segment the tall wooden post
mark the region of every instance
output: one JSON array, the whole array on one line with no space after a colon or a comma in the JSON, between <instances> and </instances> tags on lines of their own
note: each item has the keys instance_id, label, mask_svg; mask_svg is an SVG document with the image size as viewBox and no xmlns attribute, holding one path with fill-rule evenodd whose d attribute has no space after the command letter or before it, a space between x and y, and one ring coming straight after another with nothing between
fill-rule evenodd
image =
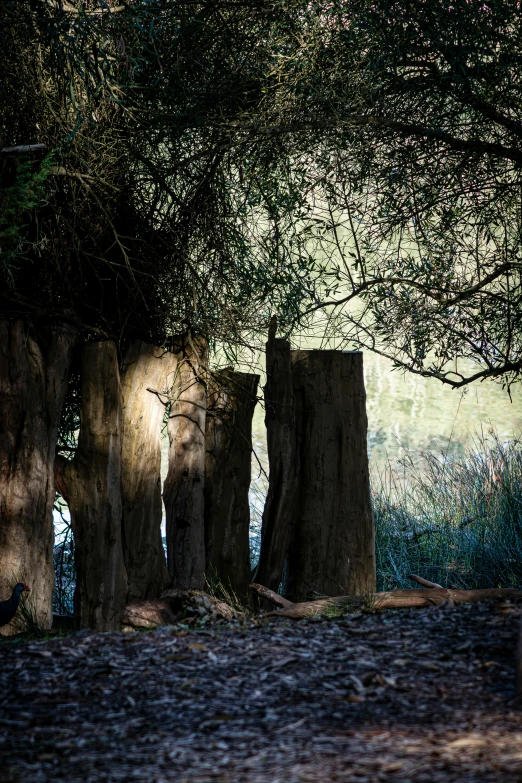
<instances>
[{"instance_id":1,"label":"tall wooden post","mask_svg":"<svg viewBox=\"0 0 522 783\"><path fill-rule=\"evenodd\" d=\"M77 450L73 460L57 459L55 475L58 489L69 505L75 542L75 558L77 577L75 604L80 627L88 627L101 631L119 630L122 612L126 601L127 584L122 545L121 456L121 390L116 346L112 340L85 345L83 353L81 371L81 424Z\"/></svg>"},{"instance_id":2,"label":"tall wooden post","mask_svg":"<svg viewBox=\"0 0 522 783\"><path fill-rule=\"evenodd\" d=\"M274 591L278 591L282 579L284 563L289 543L289 537L294 517L294 507L297 485L298 459L290 345L287 340L275 338L275 334L270 334L266 347L266 364L267 378L264 392L269 468L269 486L262 519L262 528L260 554L254 580Z\"/></svg>"},{"instance_id":3,"label":"tall wooden post","mask_svg":"<svg viewBox=\"0 0 522 783\"><path fill-rule=\"evenodd\" d=\"M77 330L67 325L37 325L31 328L22 320L2 319L0 323L0 600L8 598L15 583L24 580L31 589L31 603L35 607L37 623L44 629L51 628L54 582L53 551L54 534L52 512L55 498L54 463L59 420L68 382L72 352L77 339ZM0 629L2 635L13 634L15 630L11 624Z\"/></svg>"},{"instance_id":4,"label":"tall wooden post","mask_svg":"<svg viewBox=\"0 0 522 783\"><path fill-rule=\"evenodd\" d=\"M522 619L520 623L520 628L518 634L518 640L516 656L516 678L515 693L518 698L522 698Z\"/></svg>"},{"instance_id":5,"label":"tall wooden post","mask_svg":"<svg viewBox=\"0 0 522 783\"><path fill-rule=\"evenodd\" d=\"M124 358L121 378L123 399L122 420L122 479L123 501L124 554L128 577L128 601L159 597L168 586L170 581L161 536L162 505L161 492L161 430L168 390L174 380L178 360L174 354L147 343L137 340L129 345Z\"/></svg>"},{"instance_id":6,"label":"tall wooden post","mask_svg":"<svg viewBox=\"0 0 522 783\"><path fill-rule=\"evenodd\" d=\"M367 447L367 423L362 353L335 351L291 351L294 402L296 413L296 434L299 464L297 502L294 506L294 522L288 556L285 595L292 600L303 600L323 595L374 593L375 589L375 560L374 527L370 493Z\"/></svg>"},{"instance_id":7,"label":"tall wooden post","mask_svg":"<svg viewBox=\"0 0 522 783\"><path fill-rule=\"evenodd\" d=\"M216 576L242 600L248 599L251 573L249 538L250 509L248 496L251 477L252 419L257 400L256 395L259 379L258 375L225 370L215 374L210 381L207 399L205 481L205 538L207 574Z\"/></svg>"},{"instance_id":8,"label":"tall wooden post","mask_svg":"<svg viewBox=\"0 0 522 783\"><path fill-rule=\"evenodd\" d=\"M169 437L169 464L163 492L166 512L167 542L167 559L173 587L182 589L203 588L205 572L204 515L205 433L206 407L206 380L208 361L207 343L201 336L183 335L178 353L178 365L167 429Z\"/></svg>"}]
</instances>

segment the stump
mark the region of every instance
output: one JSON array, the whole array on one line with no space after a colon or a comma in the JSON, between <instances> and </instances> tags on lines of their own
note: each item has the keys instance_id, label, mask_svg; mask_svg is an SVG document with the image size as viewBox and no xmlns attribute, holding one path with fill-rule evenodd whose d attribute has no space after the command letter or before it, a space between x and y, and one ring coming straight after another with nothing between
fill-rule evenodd
<instances>
[{"instance_id":1,"label":"stump","mask_svg":"<svg viewBox=\"0 0 522 783\"><path fill-rule=\"evenodd\" d=\"M288 554L285 596L295 601L317 596L358 595L374 592L376 584L374 526L370 494L367 448L367 422L362 353L335 351L292 351L291 356L298 466L297 502L294 506L294 522Z\"/></svg>"},{"instance_id":2,"label":"stump","mask_svg":"<svg viewBox=\"0 0 522 783\"><path fill-rule=\"evenodd\" d=\"M249 599L249 584L251 575L249 538L250 510L248 495L251 477L252 419L257 400L256 395L259 375L224 370L213 375L207 399L205 480L204 501L206 564L207 574L211 578L215 575L224 585L245 602Z\"/></svg>"},{"instance_id":3,"label":"stump","mask_svg":"<svg viewBox=\"0 0 522 783\"><path fill-rule=\"evenodd\" d=\"M262 519L262 530L259 562L256 569L255 580L277 592L282 579L284 563L288 548L290 532L295 514L294 504L297 490L297 445L295 425L295 412L290 351L289 341L270 335L266 347L266 361L267 379L264 392L269 468L269 486Z\"/></svg>"},{"instance_id":4,"label":"stump","mask_svg":"<svg viewBox=\"0 0 522 783\"><path fill-rule=\"evenodd\" d=\"M122 480L123 502L124 553L128 577L128 601L157 597L168 587L170 581L161 535L162 508L161 489L161 429L167 398L166 393L174 378L178 361L175 355L153 345L137 340L130 344L125 354L121 378L123 399L122 418Z\"/></svg>"},{"instance_id":5,"label":"stump","mask_svg":"<svg viewBox=\"0 0 522 783\"><path fill-rule=\"evenodd\" d=\"M174 386L167 429L169 437L169 464L163 492L166 512L167 558L173 587L181 589L203 588L205 576L204 511L206 389L208 357L207 343L204 338L188 334L183 336L178 351L178 368Z\"/></svg>"},{"instance_id":6,"label":"stump","mask_svg":"<svg viewBox=\"0 0 522 783\"><path fill-rule=\"evenodd\" d=\"M86 344L83 352L81 372L81 423L77 449L73 460L58 459L56 465L57 487L69 505L75 542L75 558L77 577L75 601L75 610L78 625L101 631L119 630L126 601L127 583L122 543L121 458L121 392L116 345L111 341Z\"/></svg>"},{"instance_id":7,"label":"stump","mask_svg":"<svg viewBox=\"0 0 522 783\"><path fill-rule=\"evenodd\" d=\"M67 386L73 349L77 339L77 331L68 325L36 326L31 328L22 320L0 320L0 600L8 598L15 583L23 581L29 585L37 623L44 629L51 629L54 582L53 553L54 532L52 512L55 499L54 464L59 420ZM1 635L13 634L17 630L10 624L0 630Z\"/></svg>"}]
</instances>

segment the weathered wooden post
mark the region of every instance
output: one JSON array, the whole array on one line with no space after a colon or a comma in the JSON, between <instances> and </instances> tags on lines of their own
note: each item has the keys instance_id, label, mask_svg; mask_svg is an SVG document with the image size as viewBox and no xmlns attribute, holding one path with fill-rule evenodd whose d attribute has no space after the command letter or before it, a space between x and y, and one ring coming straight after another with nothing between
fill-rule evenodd
<instances>
[{"instance_id":1,"label":"weathered wooden post","mask_svg":"<svg viewBox=\"0 0 522 783\"><path fill-rule=\"evenodd\" d=\"M80 627L88 627L101 631L119 630L126 600L127 584L122 542L121 459L121 390L116 345L111 340L86 345L83 350L81 373L81 423L77 449L73 460L57 459L55 470L57 488L69 505L75 542L75 558L77 577L75 604Z\"/></svg>"},{"instance_id":2,"label":"weathered wooden post","mask_svg":"<svg viewBox=\"0 0 522 783\"><path fill-rule=\"evenodd\" d=\"M522 619L520 623L520 628L518 632L518 640L516 656L516 680L515 693L518 698L522 700Z\"/></svg>"},{"instance_id":3,"label":"weathered wooden post","mask_svg":"<svg viewBox=\"0 0 522 783\"><path fill-rule=\"evenodd\" d=\"M323 595L358 594L373 593L375 589L375 559L374 526L370 495L367 449L367 423L362 353L338 351L291 351L293 393L296 416L296 435L299 465L297 499L294 509L294 521L288 554L285 595L292 600L301 600Z\"/></svg>"},{"instance_id":4,"label":"weathered wooden post","mask_svg":"<svg viewBox=\"0 0 522 783\"><path fill-rule=\"evenodd\" d=\"M246 600L249 596L248 586L251 580L249 536L250 512L248 495L251 477L252 419L257 400L256 396L259 375L224 370L213 375L209 383L207 399L205 480L204 503L206 563L207 575L215 575L241 599Z\"/></svg>"},{"instance_id":5,"label":"weathered wooden post","mask_svg":"<svg viewBox=\"0 0 522 783\"><path fill-rule=\"evenodd\" d=\"M37 623L46 630L52 625L52 601L54 586L53 551L54 534L52 513L55 497L53 472L59 420L68 382L72 352L77 340L77 330L67 324L37 324L31 328L22 320L1 319L0 325L0 600L8 598L14 583L25 580L31 588L31 602L35 607ZM0 630L3 636L15 633L10 623Z\"/></svg>"},{"instance_id":6,"label":"weathered wooden post","mask_svg":"<svg viewBox=\"0 0 522 783\"><path fill-rule=\"evenodd\" d=\"M122 416L122 480L123 502L124 553L128 579L128 601L139 599L159 597L168 586L170 582L161 535L162 506L161 491L161 428L168 396L168 390L174 381L178 358L172 353L139 340L130 344L124 356L121 376L123 401Z\"/></svg>"},{"instance_id":7,"label":"weathered wooden post","mask_svg":"<svg viewBox=\"0 0 522 783\"><path fill-rule=\"evenodd\" d=\"M263 514L260 553L254 580L277 593L282 579L284 563L288 548L290 531L294 517L298 467L294 401L290 352L290 344L287 340L275 338L275 328L271 331L266 347L266 363L267 377L264 392L269 468L269 486Z\"/></svg>"},{"instance_id":8,"label":"weathered wooden post","mask_svg":"<svg viewBox=\"0 0 522 783\"><path fill-rule=\"evenodd\" d=\"M207 341L202 337L188 334L183 336L178 351L178 363L167 429L169 437L169 462L168 471L164 484L163 495L166 511L167 559L173 587L182 589L203 588L205 572L204 511L206 391L208 359Z\"/></svg>"}]
</instances>

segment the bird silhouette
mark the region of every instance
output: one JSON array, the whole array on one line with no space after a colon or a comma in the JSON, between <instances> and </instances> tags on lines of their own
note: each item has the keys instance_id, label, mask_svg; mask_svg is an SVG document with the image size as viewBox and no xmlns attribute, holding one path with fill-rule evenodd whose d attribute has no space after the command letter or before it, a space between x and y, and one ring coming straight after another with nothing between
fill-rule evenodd
<instances>
[{"instance_id":1,"label":"bird silhouette","mask_svg":"<svg viewBox=\"0 0 522 783\"><path fill-rule=\"evenodd\" d=\"M30 588L24 583L17 583L13 589L11 597L4 601L0 602L0 627L7 625L12 620L16 613L20 601L21 595L23 591L30 591Z\"/></svg>"}]
</instances>

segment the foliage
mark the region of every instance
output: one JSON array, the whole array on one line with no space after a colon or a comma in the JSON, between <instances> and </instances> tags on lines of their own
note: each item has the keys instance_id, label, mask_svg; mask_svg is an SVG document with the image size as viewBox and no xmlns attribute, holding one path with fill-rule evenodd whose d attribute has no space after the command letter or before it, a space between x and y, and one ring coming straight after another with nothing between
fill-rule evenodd
<instances>
[{"instance_id":1,"label":"foliage","mask_svg":"<svg viewBox=\"0 0 522 783\"><path fill-rule=\"evenodd\" d=\"M378 590L413 587L406 575L413 573L448 587L471 588L521 587L522 583L522 441L517 440L502 444L492 432L489 440L481 438L460 458L438 458L434 455L425 455L423 465L418 467L409 456L405 458L403 478L399 479L391 469L382 475L372 477L372 498L376 528L376 542Z\"/></svg>"},{"instance_id":2,"label":"foliage","mask_svg":"<svg viewBox=\"0 0 522 783\"><path fill-rule=\"evenodd\" d=\"M245 131L237 119L256 115L265 94L266 73L280 24L287 27L295 16L283 4L171 3L166 0L143 0L123 5L92 0L86 3L8 2L1 6L2 47L7 54L0 68L0 98L8 108L0 123L0 144L7 146L38 141L56 150L56 165L52 170L45 203L33 210L31 223L20 242L18 263L9 267L1 304L2 311L24 314L34 311L73 319L87 334L124 340L137 335L161 344L190 327L231 345L264 331L271 312L278 311L282 325L298 320L314 268L313 258L288 252L297 217L306 207L300 191L287 175L285 147ZM17 156L4 155L0 184L5 195L21 175Z\"/></svg>"},{"instance_id":3,"label":"foliage","mask_svg":"<svg viewBox=\"0 0 522 783\"><path fill-rule=\"evenodd\" d=\"M16 262L16 256L19 251L19 244L23 235L24 219L27 213L41 205L45 197L46 184L49 177L56 164L55 153L51 150L41 162L35 162L29 159L22 160L14 174L14 183L2 190L2 210L0 214L0 232L1 254L0 258L4 267L3 276L9 277L9 270L12 264Z\"/></svg>"},{"instance_id":4,"label":"foliage","mask_svg":"<svg viewBox=\"0 0 522 783\"><path fill-rule=\"evenodd\" d=\"M315 313L325 313L325 335L337 343L363 346L390 356L397 366L458 386L490 375L509 384L518 377L522 361L520 333L521 144L520 89L521 55L518 1L512 0L427 0L423 2L336 0L326 5L299 1L171 4L168 0L143 0L122 4L7 0L2 6L0 96L5 107L0 128L2 146L41 141L56 152L57 164L49 173L44 201L17 244L17 262L4 257L2 312L65 314L97 338L139 336L162 343L189 326L229 345L256 342L277 310L282 332L317 323ZM4 156L0 183L6 194L21 174L11 156ZM462 356L476 361L476 370L463 370Z\"/></svg>"},{"instance_id":5,"label":"foliage","mask_svg":"<svg viewBox=\"0 0 522 783\"><path fill-rule=\"evenodd\" d=\"M291 53L278 64L279 99L266 110L274 136L290 134L302 157L308 156L308 194L314 210L302 226L300 248L327 260L329 280L315 282L313 312L325 312L325 332L337 345L350 344L382 352L402 368L458 386L477 378L498 377L508 384L517 379L522 366L520 252L522 232L521 186L522 140L522 45L518 0L435 0L396 2L392 0L335 0L326 6L310 5L306 29ZM476 364L471 372L464 368L461 357L471 358Z\"/></svg>"}]
</instances>

